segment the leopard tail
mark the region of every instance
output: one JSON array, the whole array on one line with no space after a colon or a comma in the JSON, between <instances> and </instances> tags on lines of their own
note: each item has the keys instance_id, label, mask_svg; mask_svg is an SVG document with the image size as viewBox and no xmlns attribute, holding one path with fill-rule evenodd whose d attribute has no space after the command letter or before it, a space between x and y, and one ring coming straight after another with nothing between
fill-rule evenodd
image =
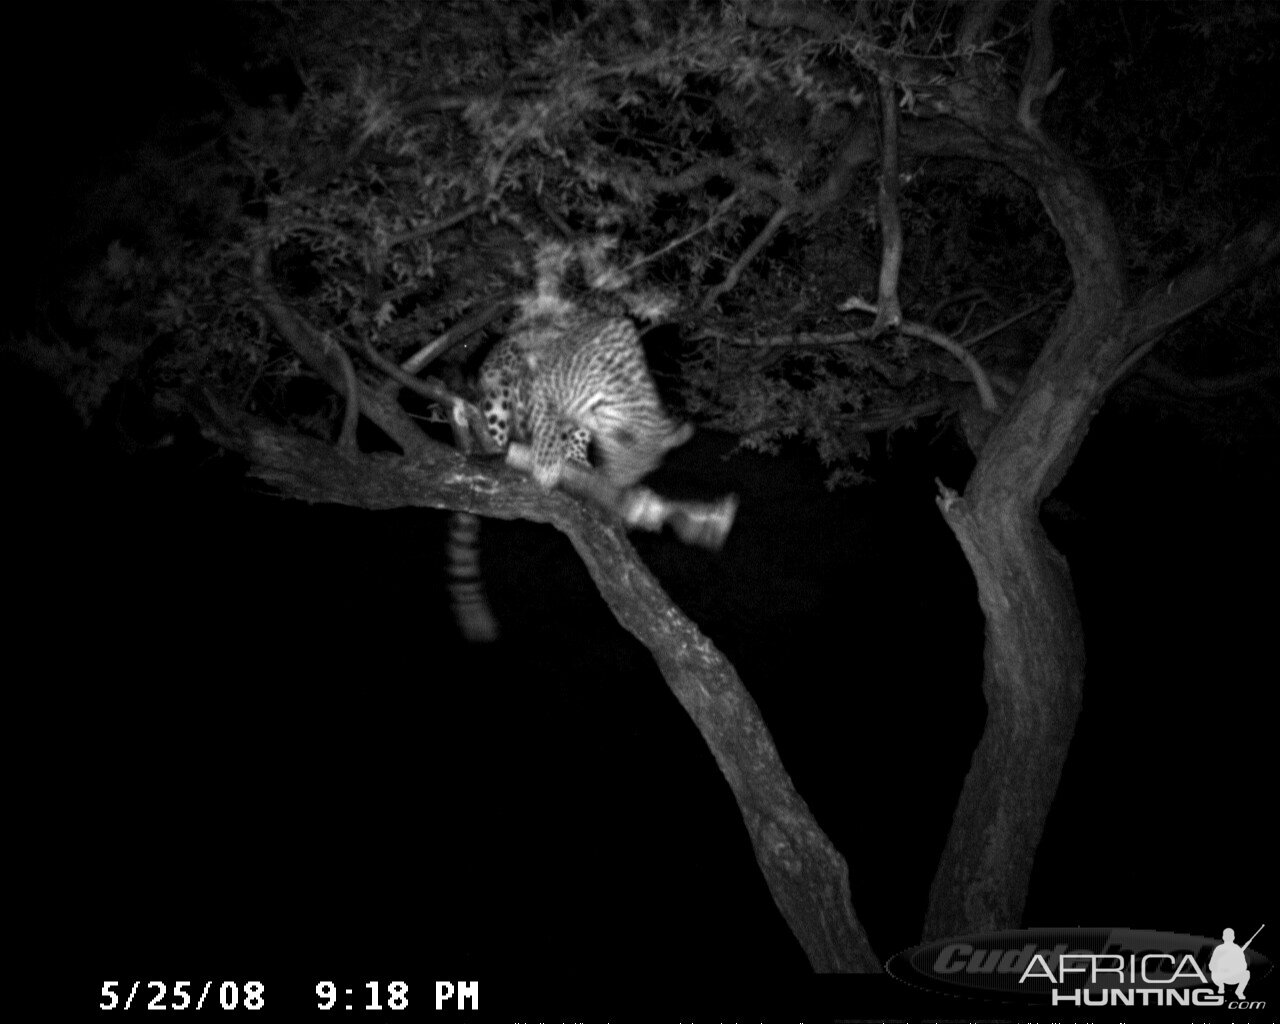
<instances>
[{"instance_id":1,"label":"leopard tail","mask_svg":"<svg viewBox=\"0 0 1280 1024\"><path fill-rule=\"evenodd\" d=\"M447 570L450 601L455 621L463 638L470 643L486 643L496 641L499 631L497 621L491 610L485 593L479 559L480 518L471 513L455 512L450 516L447 546Z\"/></svg>"}]
</instances>

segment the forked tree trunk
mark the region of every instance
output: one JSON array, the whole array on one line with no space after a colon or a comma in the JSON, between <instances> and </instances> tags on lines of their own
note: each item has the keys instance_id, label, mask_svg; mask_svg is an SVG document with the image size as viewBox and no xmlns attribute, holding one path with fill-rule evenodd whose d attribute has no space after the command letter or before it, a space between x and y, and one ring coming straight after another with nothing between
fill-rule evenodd
<instances>
[{"instance_id":1,"label":"forked tree trunk","mask_svg":"<svg viewBox=\"0 0 1280 1024\"><path fill-rule=\"evenodd\" d=\"M966 156L1003 165L1034 187L1063 244L1073 274L1074 294L1016 396L984 439L977 430L979 459L962 497L945 490L938 502L974 573L986 625L983 691L989 709L985 728L967 775L932 887L923 931L924 939L1020 926L1034 859L1057 790L1080 709L1085 664L1084 641L1069 570L1040 527L1039 506L1067 472L1104 397L1173 324L1268 264L1280 249L1280 206L1275 208L1205 263L1128 301L1123 254L1108 209L1089 177L1002 92L1000 80L978 63L946 88L952 118L912 125L905 142L914 152ZM1047 5L1042 3L1033 46L1050 54ZM978 32L982 7L968 9Z\"/></svg>"},{"instance_id":2,"label":"forked tree trunk","mask_svg":"<svg viewBox=\"0 0 1280 1024\"><path fill-rule=\"evenodd\" d=\"M938 502L973 571L987 628L983 688L989 712L933 883L923 934L925 939L1021 925L1035 853L1057 789L1081 705L1085 658L1080 620L1067 563L1046 538L1038 519L1039 504L1066 472L1083 439L1089 420L1110 390L1171 325L1256 272L1280 254L1280 207L1276 207L1206 262L1168 282L1160 282L1127 306L1119 302L1119 255L1104 205L1082 174L1066 166L1037 189L1058 225L1075 270L1076 292L1018 395L987 439L963 498L946 491Z\"/></svg>"},{"instance_id":3,"label":"forked tree trunk","mask_svg":"<svg viewBox=\"0 0 1280 1024\"><path fill-rule=\"evenodd\" d=\"M1035 856L1058 785L1080 709L1085 657L1080 620L1066 560L1051 545L1039 524L1039 505L1066 472L1084 437L1088 422L1123 363L1122 341L1114 332L1124 305L1123 266L1119 244L1106 207L1090 180L1055 145L1008 122L981 141L988 159L1001 152L1008 167L1033 185L1060 233L1076 283L1072 299L1013 400L979 446L979 460L961 498L946 491L938 502L974 573L986 625L983 689L988 708L986 725L964 785L934 881L923 931L925 938L1014 927L1021 922Z\"/></svg>"}]
</instances>

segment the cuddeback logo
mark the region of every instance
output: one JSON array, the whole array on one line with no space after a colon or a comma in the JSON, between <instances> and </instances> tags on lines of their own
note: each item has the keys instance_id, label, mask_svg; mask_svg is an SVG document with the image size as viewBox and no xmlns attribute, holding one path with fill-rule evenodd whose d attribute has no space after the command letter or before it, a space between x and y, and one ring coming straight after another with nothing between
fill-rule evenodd
<instances>
[{"instance_id":1,"label":"cuddeback logo","mask_svg":"<svg viewBox=\"0 0 1280 1024\"><path fill-rule=\"evenodd\" d=\"M1182 1006L1263 1009L1266 1001L1246 1001L1245 989L1270 972L1271 962L1250 946L1262 928L1241 946L1236 944L1233 928L1224 929L1221 940L1179 933L1118 929L1033 929L945 939L896 954L886 965L889 974L899 981L934 992L1008 1002L1075 1006Z\"/></svg>"}]
</instances>

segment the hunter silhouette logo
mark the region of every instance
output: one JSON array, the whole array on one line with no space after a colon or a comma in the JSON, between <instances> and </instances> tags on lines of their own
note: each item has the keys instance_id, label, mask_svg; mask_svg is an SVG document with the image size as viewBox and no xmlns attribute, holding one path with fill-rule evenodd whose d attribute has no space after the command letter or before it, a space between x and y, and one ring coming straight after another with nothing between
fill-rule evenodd
<instances>
[{"instance_id":1,"label":"hunter silhouette logo","mask_svg":"<svg viewBox=\"0 0 1280 1024\"><path fill-rule=\"evenodd\" d=\"M1234 941L1235 935L1233 928L1225 928L1222 934L1223 941L1214 951L1211 957L1209 967L1212 982L1216 985L1219 995L1223 995L1226 985L1236 985L1235 999L1243 999L1245 988L1251 978L1244 952L1265 926L1263 923L1243 946L1237 946Z\"/></svg>"}]
</instances>

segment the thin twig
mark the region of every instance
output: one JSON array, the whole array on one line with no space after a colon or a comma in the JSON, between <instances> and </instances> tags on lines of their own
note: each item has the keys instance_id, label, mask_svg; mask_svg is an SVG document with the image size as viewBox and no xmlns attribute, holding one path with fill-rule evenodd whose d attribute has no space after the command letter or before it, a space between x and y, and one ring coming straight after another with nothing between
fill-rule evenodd
<instances>
[{"instance_id":1,"label":"thin twig","mask_svg":"<svg viewBox=\"0 0 1280 1024\"><path fill-rule=\"evenodd\" d=\"M486 306L457 322L435 339L425 345L400 365L400 369L411 375L416 374L446 350L466 337L487 326L490 322L506 312L512 303L511 295L502 295L492 301Z\"/></svg>"},{"instance_id":2,"label":"thin twig","mask_svg":"<svg viewBox=\"0 0 1280 1024\"><path fill-rule=\"evenodd\" d=\"M351 359L340 346L333 344L331 339L325 338L326 345L331 347L340 362L346 391L346 398L343 422L338 441L339 447L353 453L358 451L356 435L360 411L357 379Z\"/></svg>"},{"instance_id":3,"label":"thin twig","mask_svg":"<svg viewBox=\"0 0 1280 1024\"><path fill-rule=\"evenodd\" d=\"M484 201L478 201L464 207L445 217L428 223L399 234L390 236L386 240L386 247L390 248L405 244L415 239L432 235L448 229L468 219L484 209Z\"/></svg>"},{"instance_id":4,"label":"thin twig","mask_svg":"<svg viewBox=\"0 0 1280 1024\"><path fill-rule=\"evenodd\" d=\"M720 203L705 222L652 253L636 259L623 270L623 274L629 278L632 273L641 266L656 259L691 240L699 234L710 230L741 195L741 190L737 190Z\"/></svg>"},{"instance_id":5,"label":"thin twig","mask_svg":"<svg viewBox=\"0 0 1280 1024\"><path fill-rule=\"evenodd\" d=\"M721 283L709 290L699 305L699 309L703 312L708 311L720 297L735 286L746 267L773 237L793 211L788 205L782 205L777 208L770 220L751 242Z\"/></svg>"}]
</instances>

